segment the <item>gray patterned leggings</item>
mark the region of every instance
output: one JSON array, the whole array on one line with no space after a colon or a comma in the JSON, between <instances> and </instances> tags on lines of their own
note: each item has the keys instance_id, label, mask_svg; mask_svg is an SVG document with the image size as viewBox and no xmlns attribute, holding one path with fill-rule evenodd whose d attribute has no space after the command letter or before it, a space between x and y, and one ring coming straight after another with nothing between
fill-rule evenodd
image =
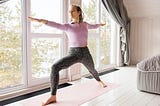
<instances>
[{"instance_id":1,"label":"gray patterned leggings","mask_svg":"<svg viewBox=\"0 0 160 106\"><path fill-rule=\"evenodd\" d=\"M52 95L56 95L56 93L59 81L59 71L63 69L67 68L72 65L79 62L83 64L89 71L92 75L97 81L101 81L100 80L98 73L95 69L93 60L91 55L88 49L88 47L71 47L69 51L69 54L56 62L56 63L53 64L51 74L51 93Z\"/></svg>"}]
</instances>

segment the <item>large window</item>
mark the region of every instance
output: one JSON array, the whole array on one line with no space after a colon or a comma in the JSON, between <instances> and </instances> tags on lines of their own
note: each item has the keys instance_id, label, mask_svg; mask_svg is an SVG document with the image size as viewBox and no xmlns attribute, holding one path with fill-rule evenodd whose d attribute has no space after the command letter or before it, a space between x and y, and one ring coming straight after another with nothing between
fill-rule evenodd
<instances>
[{"instance_id":1,"label":"large window","mask_svg":"<svg viewBox=\"0 0 160 106\"><path fill-rule=\"evenodd\" d=\"M0 4L0 83L0 95L6 93L14 91L21 89L25 89L30 88L48 83L49 85L50 73L52 64L56 61L63 56L66 55L67 41L65 33L56 29L47 26L40 23L32 22L28 21L27 18L29 16L46 19L57 22L61 23L65 23L68 19L68 15L65 13L68 13L68 0L6 0L6 2ZM112 34L115 29L113 29L114 24L112 22L106 11L100 1L101 0L82 0L82 8L85 16L84 18L87 22L92 24L97 23L106 23L106 26L93 30L89 30L89 34L88 45L94 60L96 68L100 71L110 65L115 63L110 60L112 60L113 54L114 43ZM65 70L60 72L60 80L66 81L67 77L67 73ZM82 73L88 72L82 66Z\"/></svg>"},{"instance_id":2,"label":"large window","mask_svg":"<svg viewBox=\"0 0 160 106\"><path fill-rule=\"evenodd\" d=\"M64 46L67 44L65 34L61 31L44 25L39 23L27 21L27 17L30 16L49 20L61 23L65 22L68 18L62 14L67 13L66 5L68 0L55 0L57 1L51 0L8 0L0 5L0 62L0 94L2 94L13 91L26 88L33 86L38 85L49 83L51 67L54 62L65 54L66 50ZM60 79L67 80L67 75L65 70L60 72Z\"/></svg>"},{"instance_id":3,"label":"large window","mask_svg":"<svg viewBox=\"0 0 160 106\"><path fill-rule=\"evenodd\" d=\"M116 30L114 26L114 23L107 13L107 12L102 3L98 0L82 0L82 7L84 14L84 21L88 21L87 22L92 24L99 23L106 23L106 25L95 30L90 30L89 33L88 46L92 55L95 65L96 69L99 71L100 71L107 68L108 67L113 66L115 62L110 61L114 59L112 58L113 50L113 49L116 48L113 42L117 42L113 40L112 40L115 35L113 35L113 32ZM89 73L88 72L84 66L82 66L82 75L85 74ZM115 47L114 48L110 48L113 47Z\"/></svg>"}]
</instances>

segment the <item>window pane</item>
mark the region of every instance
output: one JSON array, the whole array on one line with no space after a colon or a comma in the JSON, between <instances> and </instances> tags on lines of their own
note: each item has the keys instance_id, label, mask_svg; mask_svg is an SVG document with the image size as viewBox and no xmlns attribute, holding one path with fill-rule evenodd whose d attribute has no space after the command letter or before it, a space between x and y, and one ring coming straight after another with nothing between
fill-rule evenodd
<instances>
[{"instance_id":1,"label":"window pane","mask_svg":"<svg viewBox=\"0 0 160 106\"><path fill-rule=\"evenodd\" d=\"M98 39L97 38L89 37L88 42L88 47L93 58L94 63L96 63L96 62L97 52L96 54L97 48L98 48L96 44Z\"/></svg>"},{"instance_id":2,"label":"window pane","mask_svg":"<svg viewBox=\"0 0 160 106\"><path fill-rule=\"evenodd\" d=\"M61 15L62 11L61 6L61 0L31 0L31 16L34 17L38 18L45 19L61 23L61 19L62 21L61 17L62 17ZM33 22L31 22L31 32L34 33L60 33L62 32L58 30L44 25L39 23Z\"/></svg>"},{"instance_id":3,"label":"window pane","mask_svg":"<svg viewBox=\"0 0 160 106\"><path fill-rule=\"evenodd\" d=\"M60 47L60 43L61 39L59 38L38 38L36 39L32 39L32 77L36 78L40 78L49 76L50 75L51 67L55 60L59 59L61 55L60 50L61 52Z\"/></svg>"},{"instance_id":4,"label":"window pane","mask_svg":"<svg viewBox=\"0 0 160 106\"><path fill-rule=\"evenodd\" d=\"M101 26L100 41L100 66L102 69L104 65L105 66L111 64L110 60L111 56L110 52L111 54L111 19L109 15L104 7L105 6L102 6L101 19L102 22L106 22L106 25L102 27Z\"/></svg>"},{"instance_id":5,"label":"window pane","mask_svg":"<svg viewBox=\"0 0 160 106\"><path fill-rule=\"evenodd\" d=\"M91 24L96 24L98 19L99 13L98 15L97 8L98 8L97 5L97 0L85 0L83 1L82 2L82 10L84 13L84 21L85 21ZM93 30L89 30L90 33L92 33L95 32L93 33L98 32L98 29L95 29Z\"/></svg>"},{"instance_id":6,"label":"window pane","mask_svg":"<svg viewBox=\"0 0 160 106\"><path fill-rule=\"evenodd\" d=\"M22 84L22 45L22 38L21 27L22 29L21 22L21 0L10 0L10 1L0 4L0 26L0 89L7 88L15 86Z\"/></svg>"}]
</instances>

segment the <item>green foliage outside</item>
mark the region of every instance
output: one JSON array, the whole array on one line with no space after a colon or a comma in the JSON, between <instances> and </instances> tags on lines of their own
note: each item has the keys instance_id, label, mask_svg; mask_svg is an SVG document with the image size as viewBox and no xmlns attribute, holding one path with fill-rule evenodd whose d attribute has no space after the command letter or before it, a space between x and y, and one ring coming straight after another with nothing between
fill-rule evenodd
<instances>
[{"instance_id":1,"label":"green foliage outside","mask_svg":"<svg viewBox=\"0 0 160 106\"><path fill-rule=\"evenodd\" d=\"M20 4L19 2L15 5L14 10L10 7L8 3L6 2L7 3L0 4L0 42L0 83L0 88L10 87L21 83L22 75L21 77L22 61L22 44L21 25L21 15Z\"/></svg>"}]
</instances>

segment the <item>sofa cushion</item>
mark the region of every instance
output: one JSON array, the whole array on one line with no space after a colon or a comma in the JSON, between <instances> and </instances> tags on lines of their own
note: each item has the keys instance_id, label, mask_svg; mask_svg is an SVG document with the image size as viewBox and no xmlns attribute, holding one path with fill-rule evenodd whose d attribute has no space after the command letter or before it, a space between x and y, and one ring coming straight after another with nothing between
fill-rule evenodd
<instances>
[{"instance_id":1,"label":"sofa cushion","mask_svg":"<svg viewBox=\"0 0 160 106\"><path fill-rule=\"evenodd\" d=\"M160 54L154 56L153 57L147 58L138 63L137 66L140 70L147 71L160 71Z\"/></svg>"}]
</instances>

